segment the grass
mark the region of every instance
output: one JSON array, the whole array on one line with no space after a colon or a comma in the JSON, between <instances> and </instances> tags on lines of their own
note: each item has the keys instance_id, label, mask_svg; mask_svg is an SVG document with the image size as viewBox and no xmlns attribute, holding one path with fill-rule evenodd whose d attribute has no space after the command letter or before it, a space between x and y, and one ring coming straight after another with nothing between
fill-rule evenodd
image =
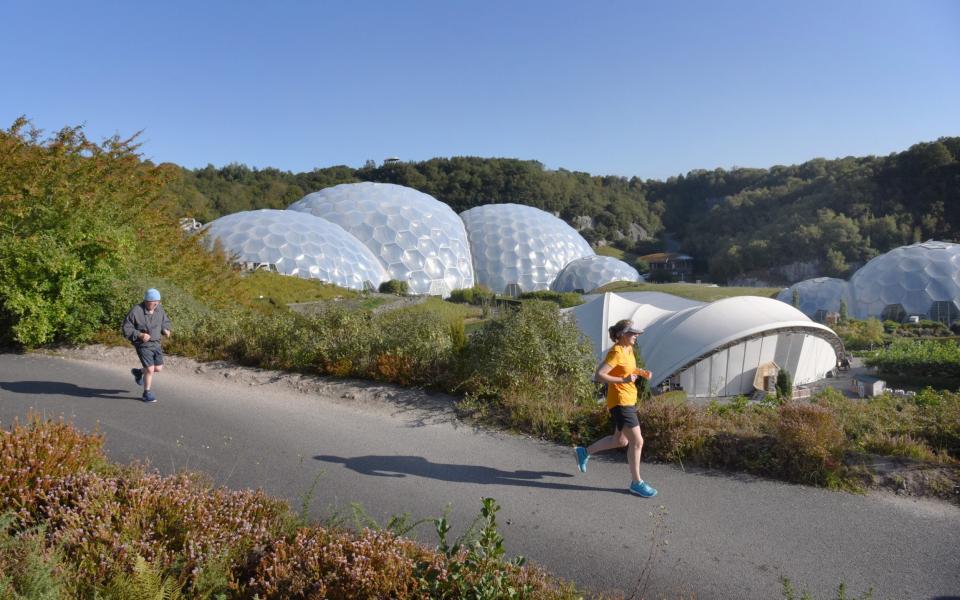
<instances>
[{"instance_id":1,"label":"grass","mask_svg":"<svg viewBox=\"0 0 960 600\"><path fill-rule=\"evenodd\" d=\"M480 318L483 311L481 307L464 304L458 304L445 301L437 297L429 297L424 301L417 304L399 309L412 314L430 314L447 323L462 322L469 320L475 320Z\"/></svg>"},{"instance_id":2,"label":"grass","mask_svg":"<svg viewBox=\"0 0 960 600\"><path fill-rule=\"evenodd\" d=\"M687 283L666 283L662 284L648 283L614 282L598 289L595 293L612 292L657 292L669 294L701 302L711 302L731 297L746 296L775 297L781 288L751 287L716 287Z\"/></svg>"},{"instance_id":3,"label":"grass","mask_svg":"<svg viewBox=\"0 0 960 600\"><path fill-rule=\"evenodd\" d=\"M276 306L282 306L292 303L310 302L326 300L331 300L335 298L355 298L361 295L357 292L315 280L289 276L267 271L256 271L241 277L239 293L252 304L267 303Z\"/></svg>"},{"instance_id":4,"label":"grass","mask_svg":"<svg viewBox=\"0 0 960 600\"><path fill-rule=\"evenodd\" d=\"M605 245L607 246L602 246L596 249L596 255L607 256L612 257L620 260L624 260L624 257L627 253L623 250L609 245Z\"/></svg>"}]
</instances>

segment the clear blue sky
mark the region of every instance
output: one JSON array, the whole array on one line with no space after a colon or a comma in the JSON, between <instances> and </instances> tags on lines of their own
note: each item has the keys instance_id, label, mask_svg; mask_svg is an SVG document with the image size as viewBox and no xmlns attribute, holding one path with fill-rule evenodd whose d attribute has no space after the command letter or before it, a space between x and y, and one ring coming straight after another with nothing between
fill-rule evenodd
<instances>
[{"instance_id":1,"label":"clear blue sky","mask_svg":"<svg viewBox=\"0 0 960 600\"><path fill-rule=\"evenodd\" d=\"M852 155L883 155L945 135L960 136L960 0L751 2L484 1L136 2L55 2L10 0L0 3L1 127L24 113L45 131L83 123L94 139L144 130L142 152L148 158L193 167L238 163L296 171L341 164L354 166L391 156L413 161L460 155L538 159L550 168L661 179L697 168L761 167Z\"/></svg>"}]
</instances>

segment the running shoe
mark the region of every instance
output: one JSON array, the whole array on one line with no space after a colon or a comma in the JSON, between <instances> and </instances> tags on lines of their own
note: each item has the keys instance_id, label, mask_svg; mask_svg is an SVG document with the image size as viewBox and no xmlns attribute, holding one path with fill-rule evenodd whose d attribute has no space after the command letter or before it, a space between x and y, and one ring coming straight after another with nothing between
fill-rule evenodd
<instances>
[{"instance_id":1,"label":"running shoe","mask_svg":"<svg viewBox=\"0 0 960 600\"><path fill-rule=\"evenodd\" d=\"M132 375L133 375L135 382L137 386L143 386L143 370L139 368L134 368L130 370Z\"/></svg>"},{"instance_id":2,"label":"running shoe","mask_svg":"<svg viewBox=\"0 0 960 600\"><path fill-rule=\"evenodd\" d=\"M587 469L587 463L590 457L585 447L580 446L576 446L575 450L577 458L577 464L579 471L585 473Z\"/></svg>"},{"instance_id":3,"label":"running shoe","mask_svg":"<svg viewBox=\"0 0 960 600\"><path fill-rule=\"evenodd\" d=\"M629 492L631 493L646 498L654 497L658 493L656 489L652 487L644 481L630 483Z\"/></svg>"},{"instance_id":4,"label":"running shoe","mask_svg":"<svg viewBox=\"0 0 960 600\"><path fill-rule=\"evenodd\" d=\"M142 399L144 403L153 403L157 401L157 399L153 392L148 390L143 393Z\"/></svg>"}]
</instances>

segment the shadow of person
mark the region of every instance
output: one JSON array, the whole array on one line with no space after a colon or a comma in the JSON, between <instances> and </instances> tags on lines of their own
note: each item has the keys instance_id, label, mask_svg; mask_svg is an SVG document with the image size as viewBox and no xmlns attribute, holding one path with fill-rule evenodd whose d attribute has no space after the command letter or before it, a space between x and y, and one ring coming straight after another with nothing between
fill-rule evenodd
<instances>
[{"instance_id":1,"label":"shadow of person","mask_svg":"<svg viewBox=\"0 0 960 600\"><path fill-rule=\"evenodd\" d=\"M71 383L52 381L14 381L10 382L0 382L0 389L19 394L36 394L70 396L85 398L131 399L140 399L129 395L129 390L123 389L102 389L81 387ZM122 396L117 394L127 394Z\"/></svg>"},{"instance_id":2,"label":"shadow of person","mask_svg":"<svg viewBox=\"0 0 960 600\"><path fill-rule=\"evenodd\" d=\"M410 476L415 476L443 481L492 485L509 485L561 490L604 491L621 491L618 489L583 486L547 481L546 478L569 478L574 476L567 473L523 470L509 471L483 466L442 463L433 463L420 456L385 456L371 455L348 458L328 455L315 455L313 459L325 462L342 464L346 467L362 475L399 478Z\"/></svg>"}]
</instances>

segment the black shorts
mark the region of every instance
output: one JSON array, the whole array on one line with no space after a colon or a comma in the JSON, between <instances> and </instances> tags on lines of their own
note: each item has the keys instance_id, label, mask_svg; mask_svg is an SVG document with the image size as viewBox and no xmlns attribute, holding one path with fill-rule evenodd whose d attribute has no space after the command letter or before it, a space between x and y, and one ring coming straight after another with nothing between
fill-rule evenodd
<instances>
[{"instance_id":1,"label":"black shorts","mask_svg":"<svg viewBox=\"0 0 960 600\"><path fill-rule=\"evenodd\" d=\"M149 345L134 345L141 363L144 367L164 365L164 358L161 346L157 344L153 344Z\"/></svg>"},{"instance_id":2,"label":"black shorts","mask_svg":"<svg viewBox=\"0 0 960 600\"><path fill-rule=\"evenodd\" d=\"M609 412L614 425L615 431L620 431L624 428L639 427L636 405L626 406L620 405L610 409Z\"/></svg>"}]
</instances>

